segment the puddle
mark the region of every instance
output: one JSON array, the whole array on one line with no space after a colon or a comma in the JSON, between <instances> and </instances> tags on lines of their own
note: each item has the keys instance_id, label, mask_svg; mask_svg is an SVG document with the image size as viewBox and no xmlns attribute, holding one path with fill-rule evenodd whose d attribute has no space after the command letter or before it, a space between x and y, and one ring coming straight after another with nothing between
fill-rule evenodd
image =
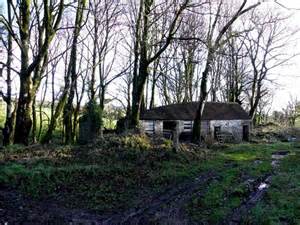
<instances>
[{"instance_id":1,"label":"puddle","mask_svg":"<svg viewBox=\"0 0 300 225\"><path fill-rule=\"evenodd\" d=\"M240 224L243 215L247 214L248 211L252 208L262 199L264 195L267 191L270 186L271 182L272 176L270 175L260 183L250 195L248 199L244 202L237 208L235 209L229 218L228 223L225 223L231 225L236 225ZM273 153L271 157L272 159L271 166L275 167L279 166L280 162L280 160L290 155L290 151L284 150L280 150L278 151ZM253 162L256 164L260 164L261 160L258 159ZM250 178L247 182L249 183L253 182Z\"/></svg>"},{"instance_id":2,"label":"puddle","mask_svg":"<svg viewBox=\"0 0 300 225\"><path fill-rule=\"evenodd\" d=\"M279 160L280 160L288 156L289 156L290 152L291 151L287 151L283 150L282 151L278 151L273 153L271 157L272 159L271 165L274 167L278 167L280 163Z\"/></svg>"},{"instance_id":3,"label":"puddle","mask_svg":"<svg viewBox=\"0 0 300 225\"><path fill-rule=\"evenodd\" d=\"M271 163L272 166L275 167L279 166L279 161L277 160L273 160Z\"/></svg>"},{"instance_id":4,"label":"puddle","mask_svg":"<svg viewBox=\"0 0 300 225\"><path fill-rule=\"evenodd\" d=\"M276 151L278 152L274 152L272 155L272 159L282 159L288 156L290 153L289 151Z\"/></svg>"},{"instance_id":5,"label":"puddle","mask_svg":"<svg viewBox=\"0 0 300 225\"><path fill-rule=\"evenodd\" d=\"M258 186L258 190L262 190L267 188L270 186L268 184L263 182L264 183L262 183Z\"/></svg>"},{"instance_id":6,"label":"puddle","mask_svg":"<svg viewBox=\"0 0 300 225\"><path fill-rule=\"evenodd\" d=\"M256 160L255 159L254 164L258 165L256 164L260 164L264 161L260 160Z\"/></svg>"}]
</instances>

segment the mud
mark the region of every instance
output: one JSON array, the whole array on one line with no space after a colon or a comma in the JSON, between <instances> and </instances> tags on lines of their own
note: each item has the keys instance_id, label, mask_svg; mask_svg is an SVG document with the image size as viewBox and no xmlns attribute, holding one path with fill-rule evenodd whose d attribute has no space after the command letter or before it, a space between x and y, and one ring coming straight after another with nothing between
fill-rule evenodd
<instances>
[{"instance_id":1,"label":"mud","mask_svg":"<svg viewBox=\"0 0 300 225\"><path fill-rule=\"evenodd\" d=\"M183 183L175 187L170 187L164 191L164 192L151 197L147 202L142 202L137 206L120 213L112 215L99 215L93 211L78 209L68 209L57 204L57 203L50 201L36 201L28 198L12 189L0 188L0 225L20 224L37 225L43 224L94 225L111 225L124 224L128 225L135 224L141 224L145 225L150 224L175 224L191 224L185 216L183 209L185 203L192 198L192 194L198 193L202 186L206 186L210 180L214 179L214 175L211 173L206 173L191 181Z\"/></svg>"},{"instance_id":2,"label":"mud","mask_svg":"<svg viewBox=\"0 0 300 225\"><path fill-rule=\"evenodd\" d=\"M267 191L271 184L272 175L267 175L267 176L262 182L258 183L258 184L255 189L241 205L235 209L233 211L227 218L225 224L234 225L242 224L241 223L242 219L263 197ZM289 151L281 150L280 151L274 152L271 157L272 161L271 164L274 170L274 174L276 172L275 170L280 164L280 160L281 160L289 155L290 153Z\"/></svg>"}]
</instances>

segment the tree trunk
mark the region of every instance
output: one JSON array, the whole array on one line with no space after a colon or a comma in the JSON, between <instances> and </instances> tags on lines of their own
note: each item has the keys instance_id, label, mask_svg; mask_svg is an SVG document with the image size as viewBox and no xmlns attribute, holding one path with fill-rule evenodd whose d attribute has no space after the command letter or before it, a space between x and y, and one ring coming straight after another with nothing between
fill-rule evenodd
<instances>
[{"instance_id":1,"label":"tree trunk","mask_svg":"<svg viewBox=\"0 0 300 225\"><path fill-rule=\"evenodd\" d=\"M96 70L97 62L96 64L97 58L97 48L96 48L98 41L98 26L99 26L97 21L97 17L98 16L94 15L94 34L93 39L94 45L92 59L92 70L91 74L90 89L90 100L93 101L95 100L96 92L95 88L95 84L96 80L95 81Z\"/></svg>"},{"instance_id":2,"label":"tree trunk","mask_svg":"<svg viewBox=\"0 0 300 225\"><path fill-rule=\"evenodd\" d=\"M53 132L55 131L57 125L57 121L61 114L63 110L65 104L67 100L69 89L69 83L67 80L67 83L66 83L62 94L55 109L54 116L52 117L51 118L49 126L47 131L41 141L44 144L49 143L51 140L53 136Z\"/></svg>"},{"instance_id":3,"label":"tree trunk","mask_svg":"<svg viewBox=\"0 0 300 225\"><path fill-rule=\"evenodd\" d=\"M131 128L136 128L138 127L140 114L143 97L144 88L146 80L146 79L148 76L148 64L145 62L141 62L139 70L139 75L134 82L133 86L132 99L131 119Z\"/></svg>"},{"instance_id":4,"label":"tree trunk","mask_svg":"<svg viewBox=\"0 0 300 225\"><path fill-rule=\"evenodd\" d=\"M65 137L65 144L71 144L75 141L73 139L74 135L73 126L73 119L72 121L74 109L73 105L73 101L75 93L77 74L76 68L77 58L77 45L83 19L83 11L86 4L86 0L80 0L78 3L78 7L77 9L75 22L75 26L73 34L73 39L71 53L70 57L68 74L71 78L70 91L67 102L64 108L64 115Z\"/></svg>"},{"instance_id":5,"label":"tree trunk","mask_svg":"<svg viewBox=\"0 0 300 225\"><path fill-rule=\"evenodd\" d=\"M47 75L46 77L44 93L42 93L42 97L41 101L39 105L39 119L40 123L39 126L39 130L38 134L37 139L40 140L43 127L43 106L45 101L47 90L48 92L48 77L49 71L47 71ZM48 122L49 124L49 121Z\"/></svg>"},{"instance_id":6,"label":"tree trunk","mask_svg":"<svg viewBox=\"0 0 300 225\"><path fill-rule=\"evenodd\" d=\"M51 107L53 112L50 114L52 114L49 126L48 127L46 134L43 137L41 141L41 143L45 144L50 142L51 141L53 136L53 132L55 131L57 125L57 121L59 117L60 117L68 97L70 86L69 67L71 66L66 66L65 69L65 79L64 77L65 83L64 88L56 106L55 111L54 108L55 104L54 99L55 101L54 90L54 73L52 73L52 101ZM66 56L65 65L67 65L67 57Z\"/></svg>"},{"instance_id":7,"label":"tree trunk","mask_svg":"<svg viewBox=\"0 0 300 225\"><path fill-rule=\"evenodd\" d=\"M31 0L21 0L19 8L20 8L20 14L17 19L17 23L19 27L20 39L21 60L20 79L20 86L16 120L15 134L14 139L14 143L29 144L29 137L32 126L32 107L33 99L40 84L42 72L40 66L42 61L44 60L43 66L47 66L47 57L49 46L55 34L62 16L64 5L64 1L60 1L59 7L56 9L59 11L51 11L53 1L50 6L48 1L43 1L43 26L41 26L39 30L38 47L36 56L34 56L32 61L29 65L29 48L30 44L31 20ZM37 71L32 79L31 73L36 70ZM35 22L40 23L41 21L37 18Z\"/></svg>"},{"instance_id":8,"label":"tree trunk","mask_svg":"<svg viewBox=\"0 0 300 225\"><path fill-rule=\"evenodd\" d=\"M32 124L31 116L32 106L32 95L31 91L32 83L31 74L28 70L29 62L29 37L30 15L30 1L23 0L20 4L21 12L22 18L21 16L20 32L21 48L22 46L21 53L21 59L20 82L20 86L18 104L17 108L16 123L14 142L16 143L28 145L29 143L29 136Z\"/></svg>"},{"instance_id":9,"label":"tree trunk","mask_svg":"<svg viewBox=\"0 0 300 225\"><path fill-rule=\"evenodd\" d=\"M193 142L198 143L202 142L201 141L201 124L202 116L204 108L208 93L207 90L207 84L208 76L211 70L212 62L213 64L214 51L211 49L208 50L207 60L206 64L205 69L202 74L201 84L200 89L201 87L200 94L199 105L197 111L196 117L194 121L193 130L192 136Z\"/></svg>"},{"instance_id":10,"label":"tree trunk","mask_svg":"<svg viewBox=\"0 0 300 225\"><path fill-rule=\"evenodd\" d=\"M103 131L104 127L103 116L104 109L105 97L105 93L106 89L105 85L102 84L100 87L100 92L99 96L100 100L100 106L99 104L100 109L100 113L99 117L100 119L100 123L99 132L100 138L103 138Z\"/></svg>"},{"instance_id":11,"label":"tree trunk","mask_svg":"<svg viewBox=\"0 0 300 225\"><path fill-rule=\"evenodd\" d=\"M155 104L155 90L157 79L154 79L154 76L153 79L151 89L151 97L150 104L149 108L152 109L154 108Z\"/></svg>"},{"instance_id":12,"label":"tree trunk","mask_svg":"<svg viewBox=\"0 0 300 225\"><path fill-rule=\"evenodd\" d=\"M20 85L19 99L17 109L16 122L15 137L15 143L23 144L28 145L29 143L29 137L32 125L32 121L31 117L32 111L32 102L33 100L31 91L32 81L30 75L26 74L21 74Z\"/></svg>"},{"instance_id":13,"label":"tree trunk","mask_svg":"<svg viewBox=\"0 0 300 225\"><path fill-rule=\"evenodd\" d=\"M12 36L9 32L8 34L7 41L7 74L6 81L7 85L6 104L6 118L4 127L3 132L3 142L4 146L12 144L13 140L13 135L14 125L12 103L12 98L11 93L12 95L12 89L11 85L12 83L11 72L12 52ZM10 27L12 24L11 9L10 4L7 4L7 8L8 20Z\"/></svg>"},{"instance_id":14,"label":"tree trunk","mask_svg":"<svg viewBox=\"0 0 300 225\"><path fill-rule=\"evenodd\" d=\"M129 117L131 114L131 95L130 91L131 87L131 83L129 80L127 88L127 103L126 114L126 118L130 118Z\"/></svg>"},{"instance_id":15,"label":"tree trunk","mask_svg":"<svg viewBox=\"0 0 300 225\"><path fill-rule=\"evenodd\" d=\"M32 130L31 134L32 138L32 142L33 144L37 142L36 134L37 126L37 122L36 107L36 96L34 96L34 98L32 106Z\"/></svg>"}]
</instances>

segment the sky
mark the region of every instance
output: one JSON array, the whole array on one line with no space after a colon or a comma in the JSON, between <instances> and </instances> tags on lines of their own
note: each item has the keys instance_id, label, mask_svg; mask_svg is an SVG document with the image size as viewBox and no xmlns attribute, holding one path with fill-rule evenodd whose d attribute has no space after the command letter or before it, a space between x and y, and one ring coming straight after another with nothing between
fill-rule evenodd
<instances>
[{"instance_id":1,"label":"sky","mask_svg":"<svg viewBox=\"0 0 300 225\"><path fill-rule=\"evenodd\" d=\"M280 110L286 106L291 97L296 98L300 101L300 32L297 33L295 38L297 43L296 45L296 49L287 49L286 51L294 52L298 52L299 56L294 57L289 63L290 64L280 67L276 68L272 73L272 78L277 84L274 89L274 95L272 103L269 107L273 110ZM289 26L300 29L300 0L276 0L280 3L276 5L280 9L285 13L293 15L289 19ZM272 0L263 0L269 3L262 3L264 4L277 4ZM0 5L3 5L5 0L0 0ZM251 0L249 2L255 2L258 0ZM279 5L281 4L285 7Z\"/></svg>"},{"instance_id":2,"label":"sky","mask_svg":"<svg viewBox=\"0 0 300 225\"><path fill-rule=\"evenodd\" d=\"M290 96L293 96L293 98L298 98L300 101L300 55L292 59L288 66L285 66L277 69L275 78L278 85L276 87L273 103L273 109L278 110L285 106L290 99ZM287 13L291 13L293 14L290 19L291 23L290 25L300 28L300 2L299 0L279 0L278 2L289 8L295 8L299 10L289 9L284 9ZM297 35L297 48L296 52L300 53L300 31Z\"/></svg>"}]
</instances>

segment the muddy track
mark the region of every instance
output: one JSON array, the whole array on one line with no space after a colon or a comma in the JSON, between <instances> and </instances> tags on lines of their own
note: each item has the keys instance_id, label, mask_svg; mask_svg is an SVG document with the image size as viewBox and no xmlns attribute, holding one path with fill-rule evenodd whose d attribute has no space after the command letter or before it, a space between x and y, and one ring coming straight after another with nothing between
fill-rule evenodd
<instances>
[{"instance_id":1,"label":"muddy track","mask_svg":"<svg viewBox=\"0 0 300 225\"><path fill-rule=\"evenodd\" d=\"M0 225L8 224L6 225L14 224L18 225L20 224L25 225L58 224L56 225L65 224L80 224L75 221L81 221L81 224L92 224L91 222L95 221L99 221L103 218L87 210L73 209L69 209L62 207L56 203L52 201L37 201L30 199L19 193L14 190L2 187L0 190Z\"/></svg>"},{"instance_id":2,"label":"muddy track","mask_svg":"<svg viewBox=\"0 0 300 225\"><path fill-rule=\"evenodd\" d=\"M214 173L206 173L196 178L192 181L182 184L174 188L167 190L156 197L152 198L152 200L148 203L129 210L121 214L110 217L101 222L102 225L119 225L123 224L130 225L162 224L166 225L169 224L190 224L187 218L185 218L182 208L186 202L187 202L191 199L193 194L202 194L198 193L200 188L207 185L211 180L215 178Z\"/></svg>"},{"instance_id":3,"label":"muddy track","mask_svg":"<svg viewBox=\"0 0 300 225\"><path fill-rule=\"evenodd\" d=\"M271 185L272 177L276 174L277 170L276 171L277 168L280 164L280 160L286 157L290 154L290 151L277 151L272 154L272 160L271 164L273 168L273 174L268 174L264 177L263 181L257 184L255 190L248 197L245 201L241 203L241 205L233 210L231 214L227 216L227 217L224 221L224 225L236 225L241 224L243 218L246 217L251 209L256 206L257 203L262 200L262 199L268 190L269 186Z\"/></svg>"},{"instance_id":4,"label":"muddy track","mask_svg":"<svg viewBox=\"0 0 300 225\"><path fill-rule=\"evenodd\" d=\"M266 175L262 182L256 184L255 187L255 191L252 192L245 201L241 203L241 205L233 210L231 214L228 215L223 224L226 225L237 225L241 224L242 220L248 213L264 196L271 182L271 175Z\"/></svg>"},{"instance_id":5,"label":"muddy track","mask_svg":"<svg viewBox=\"0 0 300 225\"><path fill-rule=\"evenodd\" d=\"M110 215L97 215L91 211L78 209L67 209L58 205L55 201L42 201L40 202L27 198L13 190L5 188L0 188L0 225L7 223L10 224L27 224L25 225L45 224L92 225L148 225L153 224L191 225L191 222L184 211L184 207L191 199L195 195L204 196L210 182L218 178L216 174L212 172L206 172L193 179L174 186L170 186L163 191L155 195L145 198L141 198L141 202L136 204L137 206L116 214ZM264 196L271 182L272 174L266 174L266 176L254 182L254 189L240 206L234 209L224 220L224 224L235 225L240 224L243 218L248 215L250 209L254 207ZM288 153L284 152L279 152L276 154L272 155L272 163L274 174L279 165L281 158L285 157Z\"/></svg>"},{"instance_id":6,"label":"muddy track","mask_svg":"<svg viewBox=\"0 0 300 225\"><path fill-rule=\"evenodd\" d=\"M182 208L186 202L191 199L192 195L198 192L202 188L206 186L210 180L214 179L214 173L205 173L191 181L185 182L175 187L169 187L162 193L158 194L150 199L148 202L141 203L136 207L115 215L105 217L105 216L95 214L91 211L78 209L67 209L52 201L37 201L30 199L11 189L0 187L0 225L7 223L10 224L26 224L30 225L45 224L92 225L111 225L124 224L128 225L135 224L190 224L183 213Z\"/></svg>"}]
</instances>

